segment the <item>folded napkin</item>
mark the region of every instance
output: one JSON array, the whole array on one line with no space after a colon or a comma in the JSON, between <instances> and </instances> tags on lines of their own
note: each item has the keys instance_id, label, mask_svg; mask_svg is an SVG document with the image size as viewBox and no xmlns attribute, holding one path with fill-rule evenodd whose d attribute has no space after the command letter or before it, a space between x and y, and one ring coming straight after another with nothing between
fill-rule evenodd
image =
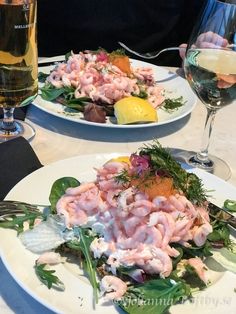
<instances>
[{"instance_id":1,"label":"folded napkin","mask_svg":"<svg viewBox=\"0 0 236 314\"><path fill-rule=\"evenodd\" d=\"M14 112L14 118L20 120L22 120L22 122L25 118L28 107L29 106L23 106L25 107L20 107L15 109ZM3 111L1 107L0 110L0 118L3 118Z\"/></svg>"},{"instance_id":2,"label":"folded napkin","mask_svg":"<svg viewBox=\"0 0 236 314\"><path fill-rule=\"evenodd\" d=\"M18 138L10 140L6 142L0 144L0 168L1 166L0 175L0 200L4 199L7 194L14 186L18 182L23 178L32 172L42 167L42 165L39 160L28 141L22 137L18 137Z\"/></svg>"}]
</instances>

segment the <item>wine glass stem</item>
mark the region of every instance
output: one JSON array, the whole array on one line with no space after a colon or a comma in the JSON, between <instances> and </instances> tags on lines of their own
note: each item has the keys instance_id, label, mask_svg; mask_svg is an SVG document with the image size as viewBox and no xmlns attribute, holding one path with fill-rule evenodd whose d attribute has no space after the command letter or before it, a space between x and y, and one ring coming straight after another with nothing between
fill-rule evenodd
<instances>
[{"instance_id":1,"label":"wine glass stem","mask_svg":"<svg viewBox=\"0 0 236 314\"><path fill-rule=\"evenodd\" d=\"M3 119L1 123L1 129L5 131L6 132L14 132L16 129L16 125L15 125L13 113L14 113L14 108L3 108L3 111L4 115Z\"/></svg>"},{"instance_id":2,"label":"wine glass stem","mask_svg":"<svg viewBox=\"0 0 236 314\"><path fill-rule=\"evenodd\" d=\"M217 110L213 109L211 109L207 107L207 115L205 123L204 131L202 141L201 148L199 153L197 153L197 157L200 161L205 162L209 161L208 153L208 149L210 142L211 134L214 121Z\"/></svg>"}]
</instances>

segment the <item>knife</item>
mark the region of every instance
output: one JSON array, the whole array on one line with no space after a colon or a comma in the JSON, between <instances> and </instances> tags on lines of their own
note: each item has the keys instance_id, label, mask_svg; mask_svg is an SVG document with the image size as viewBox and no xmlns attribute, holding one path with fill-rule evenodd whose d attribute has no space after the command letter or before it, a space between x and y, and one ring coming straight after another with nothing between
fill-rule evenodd
<instances>
[{"instance_id":1,"label":"knife","mask_svg":"<svg viewBox=\"0 0 236 314\"><path fill-rule=\"evenodd\" d=\"M236 217L230 213L225 209L218 206L210 202L208 204L209 215L214 218L227 223L236 230Z\"/></svg>"}]
</instances>

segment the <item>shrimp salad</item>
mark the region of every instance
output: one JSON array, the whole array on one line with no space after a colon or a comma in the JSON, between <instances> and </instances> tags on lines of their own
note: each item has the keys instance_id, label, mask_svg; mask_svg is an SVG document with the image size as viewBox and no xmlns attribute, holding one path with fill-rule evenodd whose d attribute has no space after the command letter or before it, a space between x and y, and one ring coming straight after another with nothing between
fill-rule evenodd
<instances>
[{"instance_id":1,"label":"shrimp salad","mask_svg":"<svg viewBox=\"0 0 236 314\"><path fill-rule=\"evenodd\" d=\"M217 228L217 221L212 222L208 212L206 194L201 182L197 176L185 171L157 141L153 145L143 147L140 151L129 156L108 161L101 167L96 169L96 179L91 182L85 182L79 183L75 178L63 178L54 184L50 195L51 211L47 218L35 220L33 229L26 230L19 235L22 242L30 251L40 254L36 262L36 268L42 271L45 264L51 265L63 262L63 253L66 248L72 251L78 250L82 252L87 263L87 272L90 268L90 282L95 290L99 286L99 297L103 300L112 300L128 313L137 313L146 306L148 313L164 313L170 306L183 300L192 297L192 282L197 280L199 289L206 288L210 283L210 278L207 267L204 263L205 258L211 254L211 248L214 243L213 233ZM149 308L145 302L145 298L158 297L172 300L160 308L158 303L153 307ZM61 281L49 278L47 284L50 288ZM139 299L139 304L124 302L128 298ZM59 194L58 186L64 187Z\"/></svg>"},{"instance_id":2,"label":"shrimp salad","mask_svg":"<svg viewBox=\"0 0 236 314\"><path fill-rule=\"evenodd\" d=\"M123 52L117 51L109 53L102 49L95 51L86 51L76 54L71 52L65 62L58 62L49 74L44 77L45 84L41 89L41 97L46 100L59 102L73 110L77 110L84 113L84 118L89 121L104 123L106 122L105 115L114 115L114 104L118 101L126 97L133 96L145 99L156 109L164 104L165 99L163 87L156 83L152 67L132 67L129 58ZM178 107L184 104L184 102L178 101ZM91 113L91 109L94 114L86 114L88 110ZM97 113L99 111L99 118Z\"/></svg>"}]
</instances>

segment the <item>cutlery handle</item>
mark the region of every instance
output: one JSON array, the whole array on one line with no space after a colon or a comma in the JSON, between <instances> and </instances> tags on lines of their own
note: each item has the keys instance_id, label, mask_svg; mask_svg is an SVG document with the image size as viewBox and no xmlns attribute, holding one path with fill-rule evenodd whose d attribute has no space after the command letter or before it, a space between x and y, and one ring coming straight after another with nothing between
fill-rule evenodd
<instances>
[{"instance_id":1,"label":"cutlery handle","mask_svg":"<svg viewBox=\"0 0 236 314\"><path fill-rule=\"evenodd\" d=\"M232 228L236 229L236 217L232 217L234 216L230 217L227 221L231 227L234 227Z\"/></svg>"},{"instance_id":2,"label":"cutlery handle","mask_svg":"<svg viewBox=\"0 0 236 314\"><path fill-rule=\"evenodd\" d=\"M209 202L208 206L209 210L209 214L219 220L223 221L227 223L236 230L236 217L231 214L231 213L224 209L219 207L216 205L210 202Z\"/></svg>"}]
</instances>

